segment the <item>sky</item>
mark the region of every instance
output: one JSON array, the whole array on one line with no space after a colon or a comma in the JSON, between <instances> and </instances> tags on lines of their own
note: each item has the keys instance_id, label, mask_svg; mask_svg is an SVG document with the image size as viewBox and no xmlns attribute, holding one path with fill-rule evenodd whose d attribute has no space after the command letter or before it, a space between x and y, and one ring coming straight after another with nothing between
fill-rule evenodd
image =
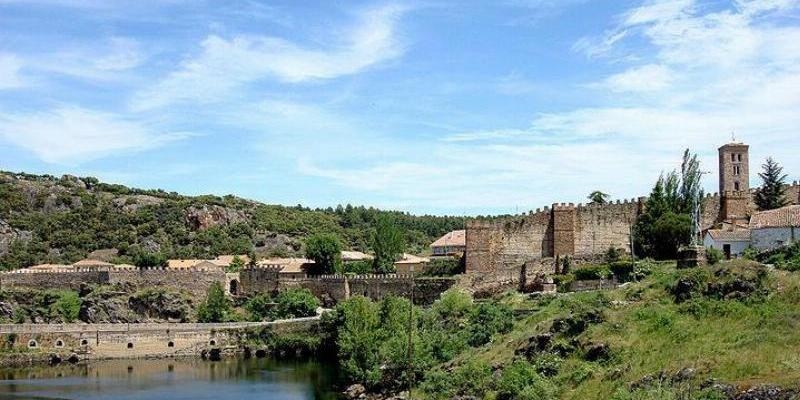
<instances>
[{"instance_id":1,"label":"sky","mask_svg":"<svg viewBox=\"0 0 800 400\"><path fill-rule=\"evenodd\" d=\"M357 1L153 0L0 0L0 170L99 177L102 181L189 194L232 194L273 204L324 207L350 203L424 214L474 215L520 213L557 202L584 203L589 192L600 189L618 200L646 195L661 172L678 168L683 150L689 147L700 155L709 193L717 189L717 147L734 139L751 144L751 186L760 184L756 173L768 155L778 160L791 180L800 180L800 0L637 0Z\"/></svg>"}]
</instances>

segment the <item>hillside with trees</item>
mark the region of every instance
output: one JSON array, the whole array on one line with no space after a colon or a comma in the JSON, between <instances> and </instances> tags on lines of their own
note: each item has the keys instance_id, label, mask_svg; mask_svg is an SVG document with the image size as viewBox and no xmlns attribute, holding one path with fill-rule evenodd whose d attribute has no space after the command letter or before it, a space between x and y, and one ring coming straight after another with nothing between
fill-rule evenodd
<instances>
[{"instance_id":1,"label":"hillside with trees","mask_svg":"<svg viewBox=\"0 0 800 400\"><path fill-rule=\"evenodd\" d=\"M86 257L93 251L104 249L119 249L116 261L133 263L138 258L154 254L167 258L210 258L222 254L257 254L261 256L302 256L304 239L315 234L331 234L337 236L345 248L366 251L372 247L378 220L388 219L401 233L406 252L423 253L432 241L450 230L463 229L465 218L445 216L416 216L397 211L386 211L364 206L341 205L320 209L265 204L232 196L186 196L162 190L145 190L104 183L93 177L34 175L19 173L0 172L0 269L7 270L42 263L71 263Z\"/></svg>"}]
</instances>

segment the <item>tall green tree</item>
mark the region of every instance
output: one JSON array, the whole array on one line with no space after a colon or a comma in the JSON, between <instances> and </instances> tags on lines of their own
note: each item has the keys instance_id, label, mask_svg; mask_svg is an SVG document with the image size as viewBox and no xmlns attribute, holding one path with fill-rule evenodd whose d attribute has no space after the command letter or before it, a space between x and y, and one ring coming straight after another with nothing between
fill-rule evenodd
<instances>
[{"instance_id":1,"label":"tall green tree","mask_svg":"<svg viewBox=\"0 0 800 400\"><path fill-rule=\"evenodd\" d=\"M703 197L700 180L702 175L698 158L687 149L684 153L681 174L675 171L660 175L646 203L644 212L638 216L633 229L633 237L637 255L651 257L659 259L670 259L675 258L679 246L690 243L692 235L692 215L695 200Z\"/></svg>"},{"instance_id":2,"label":"tall green tree","mask_svg":"<svg viewBox=\"0 0 800 400\"><path fill-rule=\"evenodd\" d=\"M405 244L404 237L392 218L387 216L379 216L376 222L376 230L373 239L372 247L375 257L373 261L375 271L379 273L391 273L395 271L394 262L400 258L405 248Z\"/></svg>"},{"instance_id":3,"label":"tall green tree","mask_svg":"<svg viewBox=\"0 0 800 400\"><path fill-rule=\"evenodd\" d=\"M331 274L338 270L341 264L341 258L342 244L336 235L328 233L321 233L310 236L305 243L305 257L312 260L316 263L307 271L311 274Z\"/></svg>"},{"instance_id":4,"label":"tall green tree","mask_svg":"<svg viewBox=\"0 0 800 400\"><path fill-rule=\"evenodd\" d=\"M592 192L586 197L590 200L591 205L592 204L600 204L598 205L606 204L608 203L609 195L599 190L596 190Z\"/></svg>"},{"instance_id":5,"label":"tall green tree","mask_svg":"<svg viewBox=\"0 0 800 400\"><path fill-rule=\"evenodd\" d=\"M198 310L198 321L206 323L213 322L224 322L228 320L231 312L231 304L224 292L222 285L218 282L214 282L210 286L207 292L207 296L204 302L199 305Z\"/></svg>"},{"instance_id":6,"label":"tall green tree","mask_svg":"<svg viewBox=\"0 0 800 400\"><path fill-rule=\"evenodd\" d=\"M782 174L783 168L776 162L770 156L762 166L763 172L758 173L762 180L762 185L757 191L755 198L755 202L760 210L769 210L779 208L785 206L787 202L785 195L785 180L788 175Z\"/></svg>"}]
</instances>

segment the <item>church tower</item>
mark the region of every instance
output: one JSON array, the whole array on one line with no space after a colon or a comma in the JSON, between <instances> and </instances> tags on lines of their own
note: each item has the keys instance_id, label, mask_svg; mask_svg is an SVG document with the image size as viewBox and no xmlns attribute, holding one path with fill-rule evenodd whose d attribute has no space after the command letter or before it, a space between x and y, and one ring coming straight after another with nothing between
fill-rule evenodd
<instances>
[{"instance_id":1,"label":"church tower","mask_svg":"<svg viewBox=\"0 0 800 400\"><path fill-rule=\"evenodd\" d=\"M749 184L749 146L743 143L729 143L719 147L719 192L721 197L720 222L737 223L746 224L749 220L749 205L751 198Z\"/></svg>"}]
</instances>

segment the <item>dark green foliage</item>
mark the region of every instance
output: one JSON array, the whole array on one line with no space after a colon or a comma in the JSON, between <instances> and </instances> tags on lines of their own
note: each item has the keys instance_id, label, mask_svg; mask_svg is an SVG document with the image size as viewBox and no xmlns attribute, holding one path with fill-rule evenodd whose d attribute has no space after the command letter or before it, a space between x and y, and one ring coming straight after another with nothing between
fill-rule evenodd
<instances>
[{"instance_id":1,"label":"dark green foliage","mask_svg":"<svg viewBox=\"0 0 800 400\"><path fill-rule=\"evenodd\" d=\"M373 272L373 263L370 261L352 261L354 262L343 263L340 268L339 272L347 274L358 274L356 275L365 274L369 274Z\"/></svg>"},{"instance_id":2,"label":"dark green foliage","mask_svg":"<svg viewBox=\"0 0 800 400\"><path fill-rule=\"evenodd\" d=\"M242 258L237 255L235 255L232 260L230 264L225 268L225 271L231 273L238 272L245 268L246 264ZM252 257L251 260L253 259Z\"/></svg>"},{"instance_id":3,"label":"dark green foliage","mask_svg":"<svg viewBox=\"0 0 800 400\"><path fill-rule=\"evenodd\" d=\"M19 240L11 244L9 252L0 257L0 269L14 269L41 263L71 263L84 258L92 251L105 248L116 248L120 250L118 262L133 263L135 254L156 250L169 259L211 258L224 254L252 254L254 246L261 247L270 235L285 234L299 242L306 237L319 233L330 233L338 235L346 247L364 251L371 247L377 219L389 215L412 252L422 252L434 240L449 231L463 228L465 217L412 216L406 213L351 206L321 209L260 204L230 196L221 197L209 196L188 197L159 190L144 190L100 183L94 178L85 178L86 189L70 180L53 177L0 172L0 218L15 229L32 232L31 240ZM204 230L196 230L187 220L187 210L191 207L200 208L218 206L247 215L243 222L212 226ZM299 245L273 250L272 255L299 256ZM59 208L44 210L45 200L52 193L57 195ZM133 196L152 196L159 202L143 204Z\"/></svg>"},{"instance_id":4,"label":"dark green foliage","mask_svg":"<svg viewBox=\"0 0 800 400\"><path fill-rule=\"evenodd\" d=\"M590 200L590 204L596 204L600 205L608 203L609 195L601 191L597 190L596 190L592 192L586 197Z\"/></svg>"},{"instance_id":5,"label":"dark green foliage","mask_svg":"<svg viewBox=\"0 0 800 400\"><path fill-rule=\"evenodd\" d=\"M231 317L231 305L229 300L226 296L222 285L218 282L214 282L209 287L205 301L198 306L197 313L199 322L227 322Z\"/></svg>"},{"instance_id":6,"label":"dark green foliage","mask_svg":"<svg viewBox=\"0 0 800 400\"><path fill-rule=\"evenodd\" d=\"M555 285L556 283L557 291L561 293L568 292L571 290L571 285L575 280L574 274L562 274L560 275L554 275L553 278Z\"/></svg>"},{"instance_id":7,"label":"dark green foliage","mask_svg":"<svg viewBox=\"0 0 800 400\"><path fill-rule=\"evenodd\" d=\"M403 236L394 219L387 216L380 216L376 223L376 229L372 244L372 248L375 257L373 262L374 270L378 273L390 273L394 272L394 262L398 260L402 254L405 248L405 242Z\"/></svg>"},{"instance_id":8,"label":"dark green foliage","mask_svg":"<svg viewBox=\"0 0 800 400\"><path fill-rule=\"evenodd\" d=\"M305 254L307 258L315 261L313 267L309 267L309 274L331 274L340 269L342 245L337 236L333 234L325 233L311 235L305 242Z\"/></svg>"},{"instance_id":9,"label":"dark green foliage","mask_svg":"<svg viewBox=\"0 0 800 400\"><path fill-rule=\"evenodd\" d=\"M166 266L167 262L167 258L163 254L159 253L151 253L139 251L133 257L133 263L138 267L155 267Z\"/></svg>"},{"instance_id":10,"label":"dark green foliage","mask_svg":"<svg viewBox=\"0 0 800 400\"><path fill-rule=\"evenodd\" d=\"M699 162L696 155L691 154L687 149L684 154L681 175L674 171L666 175L661 175L657 181L645 205L645 212L638 217L633 230L635 248L637 254L658 259L674 259L677 254L678 247L691 242L692 230L692 220L691 215L694 208L693 199L702 197L702 191L700 187L700 180L701 176Z\"/></svg>"},{"instance_id":11,"label":"dark green foliage","mask_svg":"<svg viewBox=\"0 0 800 400\"><path fill-rule=\"evenodd\" d=\"M300 288L298 289L292 288L279 293L275 300L277 304L275 311L275 318L282 319L307 317L316 315L316 310L320 305L319 301L308 289Z\"/></svg>"},{"instance_id":12,"label":"dark green foliage","mask_svg":"<svg viewBox=\"0 0 800 400\"><path fill-rule=\"evenodd\" d=\"M615 247L610 247L604 254L604 262L607 264L611 264L622 260L624 255L624 251Z\"/></svg>"},{"instance_id":13,"label":"dark green foliage","mask_svg":"<svg viewBox=\"0 0 800 400\"><path fill-rule=\"evenodd\" d=\"M504 369L501 374L500 379L496 382L497 400L532 400L555 399L558 391L554 384L539 374L533 365L525 361L515 361Z\"/></svg>"},{"instance_id":14,"label":"dark green foliage","mask_svg":"<svg viewBox=\"0 0 800 400\"><path fill-rule=\"evenodd\" d=\"M82 301L77 293L73 291L64 291L59 293L57 300L53 303L52 308L54 313L62 318L64 322L73 322L77 320L80 312Z\"/></svg>"},{"instance_id":15,"label":"dark green foliage","mask_svg":"<svg viewBox=\"0 0 800 400\"><path fill-rule=\"evenodd\" d=\"M608 267L611 272L618 281L622 282L626 282L634 280L633 275L635 269L633 261L616 261L609 264L608 263Z\"/></svg>"},{"instance_id":16,"label":"dark green foliage","mask_svg":"<svg viewBox=\"0 0 800 400\"><path fill-rule=\"evenodd\" d=\"M440 258L432 259L425 267L422 276L451 276L464 273L465 267L465 261L463 257L456 258Z\"/></svg>"},{"instance_id":17,"label":"dark green foliage","mask_svg":"<svg viewBox=\"0 0 800 400\"><path fill-rule=\"evenodd\" d=\"M511 311L508 307L501 304L486 303L482 303L472 310L469 318L468 333L468 343L474 347L483 345L490 342L493 335L510 331L513 325L513 316Z\"/></svg>"},{"instance_id":18,"label":"dark green foliage","mask_svg":"<svg viewBox=\"0 0 800 400\"><path fill-rule=\"evenodd\" d=\"M758 173L762 180L762 185L757 191L754 200L760 211L779 208L785 206L788 202L785 196L785 180L788 175L782 174L783 168L776 162L770 156L762 166L763 172Z\"/></svg>"},{"instance_id":19,"label":"dark green foliage","mask_svg":"<svg viewBox=\"0 0 800 400\"><path fill-rule=\"evenodd\" d=\"M777 268L789 271L800 271L800 241L791 245L773 250L759 255L756 257L762 262L775 265Z\"/></svg>"},{"instance_id":20,"label":"dark green foliage","mask_svg":"<svg viewBox=\"0 0 800 400\"><path fill-rule=\"evenodd\" d=\"M275 307L275 303L271 297L265 294L257 294L249 299L244 306L245 310L250 314L249 320L254 321L262 321L271 319Z\"/></svg>"},{"instance_id":21,"label":"dark green foliage","mask_svg":"<svg viewBox=\"0 0 800 400\"><path fill-rule=\"evenodd\" d=\"M576 280L591 280L604 279L608 277L610 273L606 265L588 265L575 269L572 273Z\"/></svg>"}]
</instances>

